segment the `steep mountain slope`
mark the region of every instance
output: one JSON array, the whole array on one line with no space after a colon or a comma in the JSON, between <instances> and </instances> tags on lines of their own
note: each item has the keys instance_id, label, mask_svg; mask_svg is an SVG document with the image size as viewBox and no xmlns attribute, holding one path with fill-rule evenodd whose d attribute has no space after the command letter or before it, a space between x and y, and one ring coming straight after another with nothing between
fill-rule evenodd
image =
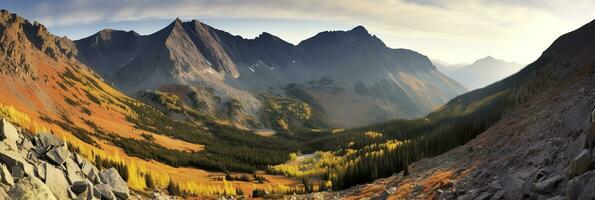
<instances>
[{"instance_id":1,"label":"steep mountain slope","mask_svg":"<svg viewBox=\"0 0 595 200\"><path fill-rule=\"evenodd\" d=\"M138 39L139 34L133 31L128 32L115 30L106 29L92 36L92 39L86 40L77 44L77 48L79 49L78 59L86 63L90 63L94 66L111 67L109 68L95 68L94 70L99 73L107 75L112 75L123 66L127 64L134 53L134 50L139 40ZM109 48L113 45L117 45L121 47L117 49ZM90 49L83 49L87 47Z\"/></svg>"},{"instance_id":2,"label":"steep mountain slope","mask_svg":"<svg viewBox=\"0 0 595 200\"><path fill-rule=\"evenodd\" d=\"M479 59L471 64L455 68L442 64L443 65L437 64L439 70L445 73L445 74L461 83L470 89L478 89L500 80L516 72L521 69L522 65L514 62L509 62L491 57L492 56L487 56L487 57Z\"/></svg>"},{"instance_id":3,"label":"steep mountain slope","mask_svg":"<svg viewBox=\"0 0 595 200\"><path fill-rule=\"evenodd\" d=\"M416 52L404 49L391 49L361 26L349 31L323 32L302 42L296 46L268 33L264 33L253 39L245 39L208 26L196 20L184 22L177 20L167 27L153 34L145 36L138 36L123 46L110 40L124 34L129 37L134 34L111 31L104 31L75 42L81 60L98 71L112 69L103 75L129 94L136 95L137 91L145 89L165 90L163 86L182 85L205 87L211 87L223 101L219 107L230 101L238 101L247 115L257 119L258 113L264 109L261 101L257 100L262 93L281 95L296 98L309 104L327 115L332 124L344 127L350 127L397 118L409 118L423 115L464 91L462 86L440 73L431 63L428 58ZM111 56L103 49L112 49L125 52L117 56L112 56L111 62L102 62L104 56ZM311 87L313 81L328 82L333 82L333 86ZM299 90L300 96L293 95L285 88L290 84L297 84L293 91ZM96 60L89 54L100 53ZM133 49L126 46L133 43ZM114 36L101 36L110 33ZM354 112L346 113L350 108Z\"/></svg>"},{"instance_id":4,"label":"steep mountain slope","mask_svg":"<svg viewBox=\"0 0 595 200\"><path fill-rule=\"evenodd\" d=\"M0 116L4 117L33 133L51 133L66 141L70 150L78 153L97 164L107 168L114 167L127 172L126 180L132 190L142 191L148 187L163 189L172 184L178 190L190 195L235 194L236 189L244 189L249 193L256 183L258 187L267 187L278 183L277 180L284 181L285 186L292 186L295 181L278 176L260 175L276 182L257 183L247 182L227 182L215 177L224 176L223 171L244 172L251 173L270 165L287 161L291 146L286 138L263 137L244 130L216 123L193 113L191 109L181 109L177 115L182 117L173 119L157 109L127 96L107 84L96 74L76 59L77 52L74 43L66 38L59 38L49 33L43 25L31 22L5 10L1 10L0 18ZM156 36L171 37L167 41L170 46L183 45L191 40L184 35L180 40L173 31L181 26ZM113 30L98 38L112 38ZM200 69L190 69L188 73L194 73ZM193 59L204 59L193 54ZM105 59L100 62L111 62L114 60ZM179 62L173 65L183 68ZM105 67L106 72L115 70ZM109 51L101 50L106 56ZM158 66L149 69L159 70ZM163 45L158 43L149 45Z\"/></svg>"},{"instance_id":5,"label":"steep mountain slope","mask_svg":"<svg viewBox=\"0 0 595 200\"><path fill-rule=\"evenodd\" d=\"M104 104L102 109L102 102L109 102L118 99L125 101L130 99L106 85L90 70L75 60L71 43L66 38L58 38L48 33L43 25L32 23L4 10L2 12L0 39L3 77L0 87L3 87L1 101L4 106L11 106L27 114L34 120L40 123L41 116L54 120L63 120L60 115L64 115L80 123L82 118L100 122L102 121L125 121L122 110L115 104ZM105 118L111 114L112 118ZM127 126L127 123L123 122L122 125ZM86 115L90 112L92 116Z\"/></svg>"},{"instance_id":6,"label":"steep mountain slope","mask_svg":"<svg viewBox=\"0 0 595 200\"><path fill-rule=\"evenodd\" d=\"M441 109L427 116L428 119L447 119L451 114L473 112L501 97L506 100L494 107L490 107L484 112L493 113L503 113L502 117L494 123L487 123L488 128L468 143L435 157L422 160L409 166L408 175L399 174L338 193L325 193L327 199L333 196L340 196L346 199L356 199L366 196L393 199L409 198L484 199L593 199L594 171L592 157L595 107L595 50L592 45L595 41L595 20L582 27L559 38L542 54L540 58L517 73L491 85L462 95L452 100ZM429 155L433 155L432 151L419 149ZM449 143L437 143L443 145Z\"/></svg>"}]
</instances>

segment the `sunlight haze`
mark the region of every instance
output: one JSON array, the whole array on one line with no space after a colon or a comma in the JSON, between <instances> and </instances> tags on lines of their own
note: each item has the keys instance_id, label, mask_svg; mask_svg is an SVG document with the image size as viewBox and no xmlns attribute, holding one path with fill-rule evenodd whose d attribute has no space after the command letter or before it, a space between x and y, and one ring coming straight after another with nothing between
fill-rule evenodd
<instances>
[{"instance_id":1,"label":"sunlight haze","mask_svg":"<svg viewBox=\"0 0 595 200\"><path fill-rule=\"evenodd\" d=\"M522 63L529 63L538 57L541 51L560 35L590 21L594 15L591 11L595 6L595 2L586 0L572 1L510 1L453 0L439 1L434 0L320 1L314 0L292 1L280 1L262 0L249 2L236 0L212 1L207 0L193 1L125 1L109 0L100 2L82 1L11 1L1 0L2 4L8 9L31 19L39 21L57 34L65 35L72 39L79 39L105 28L128 27L122 29L132 29L142 34L149 34L159 29L177 17L187 20L198 19L212 26L246 38L255 38L263 30L295 44L323 30L346 30L361 24L382 39L389 47L413 49L434 59L438 59L451 63L469 63L479 58L489 55L506 60Z\"/></svg>"}]
</instances>

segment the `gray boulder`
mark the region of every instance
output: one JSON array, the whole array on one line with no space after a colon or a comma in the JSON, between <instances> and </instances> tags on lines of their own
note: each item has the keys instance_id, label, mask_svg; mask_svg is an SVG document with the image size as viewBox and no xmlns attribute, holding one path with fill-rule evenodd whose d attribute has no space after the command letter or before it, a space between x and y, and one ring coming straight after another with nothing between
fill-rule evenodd
<instances>
[{"instance_id":1,"label":"gray boulder","mask_svg":"<svg viewBox=\"0 0 595 200\"><path fill-rule=\"evenodd\" d=\"M57 147L59 148L54 148L48 151L45 155L48 159L50 161L57 165L61 165L64 164L69 157L70 156L70 152L65 148L63 147Z\"/></svg>"},{"instance_id":2,"label":"gray boulder","mask_svg":"<svg viewBox=\"0 0 595 200\"><path fill-rule=\"evenodd\" d=\"M11 173L14 178L21 178L25 176L33 176L34 174L34 167L30 164L25 162L23 166L13 166L11 170Z\"/></svg>"},{"instance_id":3,"label":"gray boulder","mask_svg":"<svg viewBox=\"0 0 595 200\"><path fill-rule=\"evenodd\" d=\"M0 167L0 175L2 176L1 179L2 183L6 184L10 186L12 186L14 184L14 180L10 172L7 167L3 164L1 164Z\"/></svg>"},{"instance_id":4,"label":"gray boulder","mask_svg":"<svg viewBox=\"0 0 595 200\"><path fill-rule=\"evenodd\" d=\"M547 179L533 184L532 186L533 190L541 194L547 194L552 192L556 184L560 182L563 178L562 176L557 175Z\"/></svg>"},{"instance_id":5,"label":"gray boulder","mask_svg":"<svg viewBox=\"0 0 595 200\"><path fill-rule=\"evenodd\" d=\"M591 178L587 184L582 188L584 188L580 193L578 197L578 200L590 200L595 199L595 177L591 177Z\"/></svg>"},{"instance_id":6,"label":"gray boulder","mask_svg":"<svg viewBox=\"0 0 595 200\"><path fill-rule=\"evenodd\" d=\"M77 199L88 200L92 200L94 196L94 189L93 185L90 181L86 180L82 181L78 181L73 183L71 187L71 191L76 194Z\"/></svg>"},{"instance_id":7,"label":"gray boulder","mask_svg":"<svg viewBox=\"0 0 595 200\"><path fill-rule=\"evenodd\" d=\"M497 192L489 199L492 200L499 200L503 198L504 196L504 190L501 190Z\"/></svg>"},{"instance_id":8,"label":"gray boulder","mask_svg":"<svg viewBox=\"0 0 595 200\"><path fill-rule=\"evenodd\" d=\"M5 119L3 118L0 122L0 140L7 143L8 144L12 147L16 147L16 141L18 141L20 136L16 128L9 122Z\"/></svg>"},{"instance_id":9,"label":"gray boulder","mask_svg":"<svg viewBox=\"0 0 595 200\"><path fill-rule=\"evenodd\" d=\"M97 168L90 162L86 160L84 160L82 165L81 166L81 170L82 172L92 183L97 184L102 183L99 177L99 172Z\"/></svg>"},{"instance_id":10,"label":"gray boulder","mask_svg":"<svg viewBox=\"0 0 595 200\"><path fill-rule=\"evenodd\" d=\"M571 178L582 174L589 170L591 163L591 153L588 149L584 149L582 152L571 161L569 171L569 178Z\"/></svg>"},{"instance_id":11,"label":"gray boulder","mask_svg":"<svg viewBox=\"0 0 595 200\"><path fill-rule=\"evenodd\" d=\"M47 166L46 164L46 180L45 182L48 186L54 195L59 199L68 199L69 197L69 184L66 178L64 173L59 169L53 166L48 164Z\"/></svg>"},{"instance_id":12,"label":"gray boulder","mask_svg":"<svg viewBox=\"0 0 595 200\"><path fill-rule=\"evenodd\" d=\"M47 163L43 162L36 165L36 173L39 178L43 181L45 181L47 172L46 173L46 169L47 167L45 166L49 164Z\"/></svg>"},{"instance_id":13,"label":"gray boulder","mask_svg":"<svg viewBox=\"0 0 595 200\"><path fill-rule=\"evenodd\" d=\"M67 158L65 163L66 167L66 176L69 182L72 183L76 182L77 181L81 181L85 180L85 177L77 163L72 159L71 158Z\"/></svg>"},{"instance_id":14,"label":"gray boulder","mask_svg":"<svg viewBox=\"0 0 595 200\"><path fill-rule=\"evenodd\" d=\"M30 200L35 199L52 200L56 200L56 198L48 187L47 185L46 185L37 178L33 176L29 176L22 178L10 189L9 194L10 199L15 200Z\"/></svg>"},{"instance_id":15,"label":"gray boulder","mask_svg":"<svg viewBox=\"0 0 595 200\"><path fill-rule=\"evenodd\" d=\"M495 180L492 182L487 186L486 185L486 189L485 189L487 192L494 193L498 191L503 189L502 185L499 180Z\"/></svg>"},{"instance_id":16,"label":"gray boulder","mask_svg":"<svg viewBox=\"0 0 595 200\"><path fill-rule=\"evenodd\" d=\"M85 160L80 154L76 153L72 154L74 155L74 158L77 164L82 167L83 164Z\"/></svg>"},{"instance_id":17,"label":"gray boulder","mask_svg":"<svg viewBox=\"0 0 595 200\"><path fill-rule=\"evenodd\" d=\"M504 188L503 192L504 191L503 195L505 199L522 199L523 195L523 187L524 181L521 179L517 177L513 176L507 176L503 181Z\"/></svg>"},{"instance_id":18,"label":"gray boulder","mask_svg":"<svg viewBox=\"0 0 595 200\"><path fill-rule=\"evenodd\" d=\"M92 189L93 185L92 183L87 180L83 180L85 181L78 181L74 182L71 186L71 190L76 194L79 194L86 191L88 189Z\"/></svg>"},{"instance_id":19,"label":"gray boulder","mask_svg":"<svg viewBox=\"0 0 595 200\"><path fill-rule=\"evenodd\" d=\"M588 148L589 146L589 141L588 137L591 137L587 134L580 134L572 143L571 141L570 148L569 155L579 155L583 150Z\"/></svg>"},{"instance_id":20,"label":"gray boulder","mask_svg":"<svg viewBox=\"0 0 595 200\"><path fill-rule=\"evenodd\" d=\"M0 162L6 164L8 167L11 173L14 177L21 177L26 174L27 175L34 175L33 166L27 162L26 161L22 156L22 155L16 152L7 150L1 150L0 148Z\"/></svg>"},{"instance_id":21,"label":"gray boulder","mask_svg":"<svg viewBox=\"0 0 595 200\"><path fill-rule=\"evenodd\" d=\"M92 187L88 190L84 191L84 192L77 195L75 199L80 200L100 200L94 197L94 191Z\"/></svg>"},{"instance_id":22,"label":"gray boulder","mask_svg":"<svg viewBox=\"0 0 595 200\"><path fill-rule=\"evenodd\" d=\"M111 168L109 169L105 169L100 172L100 177L102 181L112 187L112 191L118 198L123 199L128 199L130 195L130 192L126 182L124 181L115 168Z\"/></svg>"},{"instance_id":23,"label":"gray boulder","mask_svg":"<svg viewBox=\"0 0 595 200\"><path fill-rule=\"evenodd\" d=\"M52 147L59 147L64 146L64 141L54 135L50 133L38 133L37 137L36 137L39 144L36 145L40 145L46 149L48 149Z\"/></svg>"},{"instance_id":24,"label":"gray boulder","mask_svg":"<svg viewBox=\"0 0 595 200\"><path fill-rule=\"evenodd\" d=\"M96 198L104 200L115 200L116 198L112 192L112 188L109 185L105 184L98 184L94 186L93 192L93 196Z\"/></svg>"},{"instance_id":25,"label":"gray boulder","mask_svg":"<svg viewBox=\"0 0 595 200\"><path fill-rule=\"evenodd\" d=\"M592 178L595 177L595 171L589 171L579 176L572 178L567 184L567 190L566 195L567 199L572 200L576 200L583 191L584 189L589 183Z\"/></svg>"},{"instance_id":26,"label":"gray boulder","mask_svg":"<svg viewBox=\"0 0 595 200\"><path fill-rule=\"evenodd\" d=\"M27 139L23 139L19 145L21 145L19 146L25 150L29 151L34 148L34 146L31 142L31 141Z\"/></svg>"}]
</instances>

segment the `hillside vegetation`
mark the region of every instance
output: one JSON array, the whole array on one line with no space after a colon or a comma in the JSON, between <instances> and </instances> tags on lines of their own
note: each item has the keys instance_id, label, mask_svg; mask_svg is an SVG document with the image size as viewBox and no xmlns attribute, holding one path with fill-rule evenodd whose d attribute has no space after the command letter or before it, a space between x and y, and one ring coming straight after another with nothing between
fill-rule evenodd
<instances>
[{"instance_id":1,"label":"hillside vegetation","mask_svg":"<svg viewBox=\"0 0 595 200\"><path fill-rule=\"evenodd\" d=\"M492 86L457 97L441 108L421 119L407 120L396 120L346 131L341 133L328 135L305 142L302 150L306 152L313 149L332 153L339 164L320 167L325 173L318 172L312 175L332 182L333 189L340 190L359 184L367 183L377 179L390 176L397 172L406 171L408 165L421 159L435 156L466 143L501 119L504 114L511 109L524 102L533 94L548 86L556 80L549 68L542 68L537 70L533 67L541 63L535 63L519 73ZM280 166L272 169L288 174L304 176L305 172Z\"/></svg>"}]
</instances>

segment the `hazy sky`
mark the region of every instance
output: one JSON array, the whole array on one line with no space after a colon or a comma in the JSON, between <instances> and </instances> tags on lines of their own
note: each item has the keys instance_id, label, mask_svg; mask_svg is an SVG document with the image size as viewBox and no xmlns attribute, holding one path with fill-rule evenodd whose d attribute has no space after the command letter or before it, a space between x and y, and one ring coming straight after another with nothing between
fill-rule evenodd
<instances>
[{"instance_id":1,"label":"hazy sky","mask_svg":"<svg viewBox=\"0 0 595 200\"><path fill-rule=\"evenodd\" d=\"M90 35L104 28L134 30L142 34L149 34L165 26L177 17L187 20L198 19L212 26L243 37L252 38L264 31L271 33L295 44L323 30L343 30L350 29L357 25L364 25L369 31L382 39L389 47L412 49L433 58L452 63L469 63L479 58L489 55L506 60L527 64L537 58L559 35L573 30L594 19L595 1L591 0L499 0L310 0L172 0L168 1L156 0L70 0L33 1L29 0L0 0L0 8L4 8L25 17L45 24L52 33L76 39Z\"/></svg>"}]
</instances>

